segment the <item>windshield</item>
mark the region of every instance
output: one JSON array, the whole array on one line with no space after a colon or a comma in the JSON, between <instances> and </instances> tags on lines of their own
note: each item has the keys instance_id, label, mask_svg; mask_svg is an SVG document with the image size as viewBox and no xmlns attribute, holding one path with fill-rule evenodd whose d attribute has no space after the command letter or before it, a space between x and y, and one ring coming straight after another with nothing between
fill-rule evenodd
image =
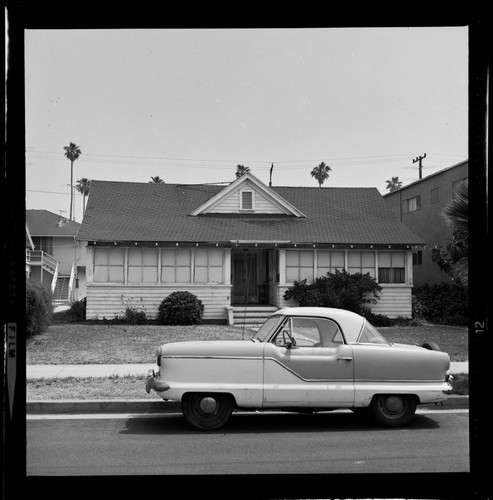
<instances>
[{"instance_id":1,"label":"windshield","mask_svg":"<svg viewBox=\"0 0 493 500\"><path fill-rule=\"evenodd\" d=\"M272 316L266 320L266 321L256 333L251 340L255 341L264 342L273 332L281 322L285 318L282 316Z\"/></svg>"},{"instance_id":2,"label":"windshield","mask_svg":"<svg viewBox=\"0 0 493 500\"><path fill-rule=\"evenodd\" d=\"M389 343L383 336L383 335L378 332L375 327L373 327L367 320L358 340L359 343L387 344Z\"/></svg>"}]
</instances>

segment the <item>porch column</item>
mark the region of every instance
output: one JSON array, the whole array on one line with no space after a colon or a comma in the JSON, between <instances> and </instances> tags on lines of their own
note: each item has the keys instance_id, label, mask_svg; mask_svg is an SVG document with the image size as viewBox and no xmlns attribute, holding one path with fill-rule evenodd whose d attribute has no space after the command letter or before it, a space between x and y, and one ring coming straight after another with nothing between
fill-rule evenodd
<instances>
[{"instance_id":1,"label":"porch column","mask_svg":"<svg viewBox=\"0 0 493 500\"><path fill-rule=\"evenodd\" d=\"M406 264L405 281L407 285L413 286L413 267L412 254L412 250L406 252Z\"/></svg>"},{"instance_id":2,"label":"porch column","mask_svg":"<svg viewBox=\"0 0 493 500\"><path fill-rule=\"evenodd\" d=\"M281 285L285 285L286 281L286 250L284 249L279 249L279 257L278 261L279 271L279 284Z\"/></svg>"},{"instance_id":3,"label":"porch column","mask_svg":"<svg viewBox=\"0 0 493 500\"><path fill-rule=\"evenodd\" d=\"M94 254L94 249L93 247L88 245L86 248L86 283L88 284L93 282L93 276Z\"/></svg>"},{"instance_id":4,"label":"porch column","mask_svg":"<svg viewBox=\"0 0 493 500\"><path fill-rule=\"evenodd\" d=\"M224 251L224 284L227 285L231 285L231 248L225 248Z\"/></svg>"}]
</instances>

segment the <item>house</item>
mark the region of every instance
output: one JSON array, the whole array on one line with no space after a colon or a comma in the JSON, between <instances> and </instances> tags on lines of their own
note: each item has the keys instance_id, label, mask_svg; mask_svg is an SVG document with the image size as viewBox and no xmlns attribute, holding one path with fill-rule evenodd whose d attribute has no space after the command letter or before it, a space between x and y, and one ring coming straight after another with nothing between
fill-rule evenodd
<instances>
[{"instance_id":1,"label":"house","mask_svg":"<svg viewBox=\"0 0 493 500\"><path fill-rule=\"evenodd\" d=\"M77 239L87 244L87 318L109 318L123 314L127 305L143 306L148 316L154 316L161 301L173 291L186 290L196 295L205 304L204 320L238 323L238 315L259 315L254 306L271 310L297 303L283 299L284 293L295 281L314 278L339 269L372 274L383 288L379 302L371 308L374 312L392 317L411 315L412 253L423 241L396 218L376 188L270 187L248 172L226 186L202 184L166 184L93 181L84 218ZM243 322L257 323L252 318Z\"/></svg>"},{"instance_id":2,"label":"house","mask_svg":"<svg viewBox=\"0 0 493 500\"><path fill-rule=\"evenodd\" d=\"M414 233L418 235L426 242L426 246L414 254L413 267L414 283L417 287L424 284L453 283L447 274L441 271L437 264L432 261L431 251L437 244L445 248L452 235L452 230L445 222L442 216L442 212L446 204L452 199L459 184L468 179L468 161L466 160L409 184L398 190L383 196L386 204L394 213L398 219Z\"/></svg>"},{"instance_id":3,"label":"house","mask_svg":"<svg viewBox=\"0 0 493 500\"><path fill-rule=\"evenodd\" d=\"M85 245L77 243L76 236L80 227L79 223L67 219L46 210L26 210L26 273L28 277L43 284L53 292L55 303L68 303L73 300L77 300L85 296ZM28 234L30 239L28 248Z\"/></svg>"}]
</instances>

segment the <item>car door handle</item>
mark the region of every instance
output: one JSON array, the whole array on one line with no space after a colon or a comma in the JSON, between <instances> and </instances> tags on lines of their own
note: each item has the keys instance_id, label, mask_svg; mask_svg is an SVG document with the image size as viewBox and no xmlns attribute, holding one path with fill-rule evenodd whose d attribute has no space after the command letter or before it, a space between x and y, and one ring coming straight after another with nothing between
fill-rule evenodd
<instances>
[{"instance_id":1,"label":"car door handle","mask_svg":"<svg viewBox=\"0 0 493 500\"><path fill-rule=\"evenodd\" d=\"M353 358L350 356L341 356L343 357L339 357L338 360L342 360L351 361Z\"/></svg>"}]
</instances>

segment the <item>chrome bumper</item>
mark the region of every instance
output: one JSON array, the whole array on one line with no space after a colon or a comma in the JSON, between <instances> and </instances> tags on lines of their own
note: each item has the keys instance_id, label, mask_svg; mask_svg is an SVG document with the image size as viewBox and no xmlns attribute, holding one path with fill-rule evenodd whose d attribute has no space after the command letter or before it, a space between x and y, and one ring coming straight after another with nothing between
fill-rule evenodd
<instances>
[{"instance_id":1,"label":"chrome bumper","mask_svg":"<svg viewBox=\"0 0 493 500\"><path fill-rule=\"evenodd\" d=\"M146 380L146 393L150 393L152 388L154 390L157 392L163 392L169 389L171 387L164 382L158 380L159 376L160 376L160 372L155 373L154 369L149 369L147 373Z\"/></svg>"}]
</instances>

